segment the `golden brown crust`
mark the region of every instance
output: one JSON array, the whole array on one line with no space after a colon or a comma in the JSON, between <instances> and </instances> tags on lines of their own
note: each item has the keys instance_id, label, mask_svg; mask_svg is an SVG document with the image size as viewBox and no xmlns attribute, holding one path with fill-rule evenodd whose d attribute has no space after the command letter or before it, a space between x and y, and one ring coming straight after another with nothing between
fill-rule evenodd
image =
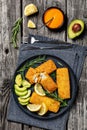
<instances>
[{"instance_id":1,"label":"golden brown crust","mask_svg":"<svg viewBox=\"0 0 87 130\"><path fill-rule=\"evenodd\" d=\"M36 70L34 68L30 67L27 72L25 76L29 81L32 85L34 82L34 75L36 75Z\"/></svg>"},{"instance_id":2,"label":"golden brown crust","mask_svg":"<svg viewBox=\"0 0 87 130\"><path fill-rule=\"evenodd\" d=\"M30 99L30 103L37 104L41 104L43 101L47 106L49 111L54 112L54 113L58 112L58 111L60 107L60 102L57 101L51 98L44 96L44 97L37 94L38 93L33 92Z\"/></svg>"},{"instance_id":3,"label":"golden brown crust","mask_svg":"<svg viewBox=\"0 0 87 130\"><path fill-rule=\"evenodd\" d=\"M58 89L58 93L59 97L64 98L62 99L66 99L70 98L70 84L69 75L68 68L58 68L56 72L56 76Z\"/></svg>"},{"instance_id":4,"label":"golden brown crust","mask_svg":"<svg viewBox=\"0 0 87 130\"><path fill-rule=\"evenodd\" d=\"M36 71L41 73L42 72L47 72L45 73L49 74L56 70L57 68L55 64L52 60L49 60L43 63L39 66L36 68L35 69Z\"/></svg>"},{"instance_id":5,"label":"golden brown crust","mask_svg":"<svg viewBox=\"0 0 87 130\"><path fill-rule=\"evenodd\" d=\"M44 76L42 78L40 82L44 89L50 91L48 92L52 92L55 91L57 89L57 85L53 80L47 73L43 73Z\"/></svg>"}]
</instances>

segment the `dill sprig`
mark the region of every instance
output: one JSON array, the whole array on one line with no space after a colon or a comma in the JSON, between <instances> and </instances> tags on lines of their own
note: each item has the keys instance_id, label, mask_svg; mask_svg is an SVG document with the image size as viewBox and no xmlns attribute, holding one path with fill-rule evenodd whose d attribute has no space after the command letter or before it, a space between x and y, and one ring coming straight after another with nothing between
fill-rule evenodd
<instances>
[{"instance_id":1,"label":"dill sprig","mask_svg":"<svg viewBox=\"0 0 87 130\"><path fill-rule=\"evenodd\" d=\"M25 63L25 65L21 67L18 71L19 72L23 72L30 67L32 67L36 64L38 64L44 62L46 57L44 56L38 56L38 57L30 61Z\"/></svg>"},{"instance_id":2,"label":"dill sprig","mask_svg":"<svg viewBox=\"0 0 87 130\"><path fill-rule=\"evenodd\" d=\"M60 102L61 102L61 107L64 107L68 105L67 102L58 96L57 91L56 91L52 93L47 92L49 91L45 91L46 96L50 97Z\"/></svg>"},{"instance_id":3,"label":"dill sprig","mask_svg":"<svg viewBox=\"0 0 87 130\"><path fill-rule=\"evenodd\" d=\"M17 48L17 44L18 38L17 37L20 30L20 26L23 20L23 18L18 18L14 24L12 28L12 30L11 43L13 44L14 48Z\"/></svg>"}]
</instances>

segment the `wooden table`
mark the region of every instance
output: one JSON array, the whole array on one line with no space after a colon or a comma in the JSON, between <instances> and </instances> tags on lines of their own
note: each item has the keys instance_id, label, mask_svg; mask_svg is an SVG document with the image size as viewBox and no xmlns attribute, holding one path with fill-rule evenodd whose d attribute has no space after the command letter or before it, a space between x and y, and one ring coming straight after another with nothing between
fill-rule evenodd
<instances>
[{"instance_id":1,"label":"wooden table","mask_svg":"<svg viewBox=\"0 0 87 130\"><path fill-rule=\"evenodd\" d=\"M14 49L10 43L11 31L12 26L15 20L18 18L23 16L23 23L21 27L21 31L18 37L19 41L18 40L18 45L20 48L21 38L21 37L25 37L28 36L29 33L37 34L37 31L42 24L42 15L45 9L50 6L55 5L61 8L64 12L67 17L67 21L66 25L73 19L80 18L78 19L83 19L85 22L86 25L87 21L87 0L0 0L0 130L42 130L39 128L37 128L21 124L18 123L8 122L6 118L8 104L9 100L9 96L10 92L7 86L4 86L4 89L3 86L3 81L7 79L10 80L12 77L14 73L16 66L19 51L18 49ZM76 102L71 109L68 123L67 130L87 130L87 57L84 64L84 66L83 71L80 79L79 86L79 91L78 96L76 100ZM49 30L45 27L41 29L38 33L40 35L47 36L52 38L56 38L61 40L66 41L73 43L75 43L81 45L86 45L87 43L87 33L86 29L85 32L83 36L74 41L68 39L67 34L67 26L60 32L53 32ZM36 16L31 16L30 19L32 19L37 25L37 29L28 29L27 26L27 20L30 18L25 17L23 13L23 12L25 5L29 4L30 3L35 3L35 5L37 5L39 9L39 14Z\"/></svg>"}]
</instances>

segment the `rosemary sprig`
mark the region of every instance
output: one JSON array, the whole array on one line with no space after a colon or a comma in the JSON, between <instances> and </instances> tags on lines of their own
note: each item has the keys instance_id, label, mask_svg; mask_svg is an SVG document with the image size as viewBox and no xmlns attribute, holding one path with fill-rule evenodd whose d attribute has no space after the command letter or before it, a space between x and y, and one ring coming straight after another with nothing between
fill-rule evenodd
<instances>
[{"instance_id":1,"label":"rosemary sprig","mask_svg":"<svg viewBox=\"0 0 87 130\"><path fill-rule=\"evenodd\" d=\"M20 30L20 26L23 20L23 18L18 18L14 24L12 28L12 30L11 43L13 44L14 48L17 48L17 42L18 38L17 37Z\"/></svg>"},{"instance_id":2,"label":"rosemary sprig","mask_svg":"<svg viewBox=\"0 0 87 130\"><path fill-rule=\"evenodd\" d=\"M45 54L44 56L40 56L34 59L29 62L25 62L27 63L19 69L18 72L23 72L30 67L32 67L36 64L38 64L44 62L46 57L45 58Z\"/></svg>"},{"instance_id":3,"label":"rosemary sprig","mask_svg":"<svg viewBox=\"0 0 87 130\"><path fill-rule=\"evenodd\" d=\"M58 96L57 91L53 92L55 93L50 93L47 91L45 91L46 96L50 97L60 102L61 102L61 107L64 107L68 105L66 101L59 97Z\"/></svg>"}]
</instances>

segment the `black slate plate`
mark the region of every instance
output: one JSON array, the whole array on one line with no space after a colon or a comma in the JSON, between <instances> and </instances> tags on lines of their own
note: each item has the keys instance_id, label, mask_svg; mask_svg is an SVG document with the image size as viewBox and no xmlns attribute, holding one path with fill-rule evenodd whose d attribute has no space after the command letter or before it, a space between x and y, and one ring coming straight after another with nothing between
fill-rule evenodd
<instances>
[{"instance_id":1,"label":"black slate plate","mask_svg":"<svg viewBox=\"0 0 87 130\"><path fill-rule=\"evenodd\" d=\"M43 119L48 119L55 118L59 116L65 112L69 110L75 100L77 93L77 83L76 78L70 66L65 62L61 59L55 56L49 55L45 55L46 56L46 60L51 59L55 62L56 66L60 68L63 67L67 67L69 71L70 79L71 93L71 97L68 101L67 99L68 105L66 107L60 108L60 110L56 113L49 112L45 115L44 116L40 116L36 113L31 112L24 106L20 105L18 101L17 96L15 93L14 88L15 81L15 77L18 73L17 71L27 62L28 62L38 57L38 55L35 56L30 58L24 61L16 70L13 78L12 89L13 95L15 100L17 104L21 109L21 110L30 116L33 116L34 118ZM43 56L43 55L39 55L42 56ZM36 66L38 66L37 64Z\"/></svg>"}]
</instances>

